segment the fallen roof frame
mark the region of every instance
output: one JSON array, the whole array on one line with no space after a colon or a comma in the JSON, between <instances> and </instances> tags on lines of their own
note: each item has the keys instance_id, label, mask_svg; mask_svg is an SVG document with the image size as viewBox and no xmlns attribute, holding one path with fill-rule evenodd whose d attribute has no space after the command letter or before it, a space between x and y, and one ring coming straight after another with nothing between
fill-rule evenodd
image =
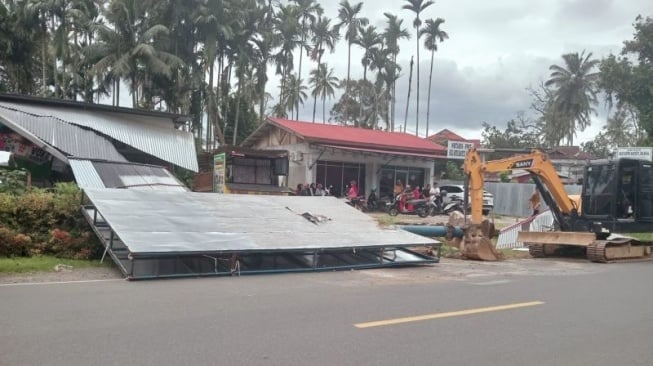
<instances>
[{"instance_id":1,"label":"fallen roof frame","mask_svg":"<svg viewBox=\"0 0 653 366\"><path fill-rule=\"evenodd\" d=\"M101 190L85 190L84 195L87 202L82 208L82 212L105 247L105 255L109 255L128 279L145 279L154 278L243 274L373 268L396 266L430 264L438 262L438 257L415 253L410 247L436 247L440 242L395 229L384 229L372 226L375 232L370 232L368 240L358 235L368 229L371 218L338 200L324 200L325 212L338 213L342 217L320 223L310 222L303 217L284 208L275 211L276 206L295 200L299 209L309 201L318 202L319 198L204 194L184 192L134 191L105 189ZM227 217L235 214L228 204L242 198L244 204L253 199L274 201L261 216L269 216L271 212L281 216L277 223L263 222L269 227L243 232L237 221L251 220L242 216L239 220L221 223ZM180 199L187 198L190 202L203 196L207 198L208 205L217 198L227 209L223 213L219 208L200 205L180 207ZM179 221L178 217L165 218L170 209L179 210L182 216L188 214L188 207L200 211L186 221ZM210 215L208 220L197 222L197 217ZM293 221L279 228L279 222ZM151 217L139 222L136 217L147 217ZM170 222L176 222L178 227L170 227ZM291 228L297 232L284 231ZM135 235L133 230L142 230Z\"/></svg>"}]
</instances>

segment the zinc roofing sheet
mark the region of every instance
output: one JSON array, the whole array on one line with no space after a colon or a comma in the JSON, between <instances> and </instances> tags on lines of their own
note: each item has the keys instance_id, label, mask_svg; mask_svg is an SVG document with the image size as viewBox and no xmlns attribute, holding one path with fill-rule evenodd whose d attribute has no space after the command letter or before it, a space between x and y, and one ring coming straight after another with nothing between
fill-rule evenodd
<instances>
[{"instance_id":1,"label":"zinc roofing sheet","mask_svg":"<svg viewBox=\"0 0 653 366\"><path fill-rule=\"evenodd\" d=\"M97 161L93 161L78 159L70 159L70 163L77 182L80 187L84 189L105 188L122 188L148 190L187 191L189 190L172 174L162 167L130 163L124 163Z\"/></svg>"},{"instance_id":2,"label":"zinc roofing sheet","mask_svg":"<svg viewBox=\"0 0 653 366\"><path fill-rule=\"evenodd\" d=\"M76 181L78 186L83 189L94 188L106 188L101 178L95 169L92 162L88 160L74 159L69 159L69 163L73 172Z\"/></svg>"},{"instance_id":3,"label":"zinc roofing sheet","mask_svg":"<svg viewBox=\"0 0 653 366\"><path fill-rule=\"evenodd\" d=\"M0 105L0 118L4 118L20 126L34 135L47 144L61 151L67 156L71 156L92 159L102 159L114 161L126 161L126 159L120 154L109 140L102 136L94 132L52 117L42 116L31 114L2 105Z\"/></svg>"},{"instance_id":4,"label":"zinc roofing sheet","mask_svg":"<svg viewBox=\"0 0 653 366\"><path fill-rule=\"evenodd\" d=\"M139 254L158 253L247 252L296 251L345 248L379 248L437 244L437 241L398 229L380 227L374 219L334 197L299 197L181 192L104 189L91 189L84 192L131 253ZM323 217L327 220L316 225L301 215L306 212Z\"/></svg>"},{"instance_id":5,"label":"zinc roofing sheet","mask_svg":"<svg viewBox=\"0 0 653 366\"><path fill-rule=\"evenodd\" d=\"M176 130L172 119L153 116L146 116L106 111L92 111L70 107L48 106L32 104L11 102L0 102L0 107L12 109L38 116L49 116L76 125L86 127L111 137L143 152L186 169L197 172L198 166L193 135L188 132Z\"/></svg>"}]
</instances>

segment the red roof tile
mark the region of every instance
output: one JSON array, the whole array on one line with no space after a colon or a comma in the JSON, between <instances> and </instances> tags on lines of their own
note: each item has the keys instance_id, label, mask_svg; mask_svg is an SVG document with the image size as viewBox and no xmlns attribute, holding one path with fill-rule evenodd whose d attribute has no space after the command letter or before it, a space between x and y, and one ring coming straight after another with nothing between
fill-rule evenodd
<instances>
[{"instance_id":1,"label":"red roof tile","mask_svg":"<svg viewBox=\"0 0 653 366\"><path fill-rule=\"evenodd\" d=\"M446 154L446 148L431 141L410 134L367 129L336 125L289 120L272 117L268 119L270 123L288 131L294 133L311 142L342 146L345 147L354 147L373 148L392 151L429 153L440 156Z\"/></svg>"}]
</instances>

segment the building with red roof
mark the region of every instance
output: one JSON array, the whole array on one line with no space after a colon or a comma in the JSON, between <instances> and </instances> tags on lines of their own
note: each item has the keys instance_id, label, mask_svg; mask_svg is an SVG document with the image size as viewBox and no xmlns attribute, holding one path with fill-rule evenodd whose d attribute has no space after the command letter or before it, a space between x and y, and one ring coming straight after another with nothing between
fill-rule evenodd
<instances>
[{"instance_id":1,"label":"building with red roof","mask_svg":"<svg viewBox=\"0 0 653 366\"><path fill-rule=\"evenodd\" d=\"M431 182L435 160L446 158L447 149L441 145L410 134L319 123L303 122L271 117L256 130L242 143L243 147L267 150L274 149L285 149L289 151L290 164L287 184L292 187L302 184L316 183L326 187L333 186L333 190L343 195L351 181L356 181L360 191L369 193L372 187L378 187L379 195L392 197L395 183L400 180L403 185L422 186Z\"/></svg>"},{"instance_id":2,"label":"building with red roof","mask_svg":"<svg viewBox=\"0 0 653 366\"><path fill-rule=\"evenodd\" d=\"M448 141L463 142L473 143L476 148L481 146L480 139L467 139L447 129L442 129L442 130L432 135L427 137L426 139L441 145L446 146Z\"/></svg>"}]
</instances>

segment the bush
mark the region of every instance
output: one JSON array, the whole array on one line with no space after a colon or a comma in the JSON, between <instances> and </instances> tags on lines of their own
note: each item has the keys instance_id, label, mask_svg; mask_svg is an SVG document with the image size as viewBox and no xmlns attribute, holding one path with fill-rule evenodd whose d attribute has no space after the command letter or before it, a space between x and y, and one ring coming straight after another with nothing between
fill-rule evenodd
<instances>
[{"instance_id":1,"label":"bush","mask_svg":"<svg viewBox=\"0 0 653 366\"><path fill-rule=\"evenodd\" d=\"M28 192L20 195L5 193L0 193L0 221L4 225L0 230L0 256L26 256L44 254L52 255L63 258L86 259L94 258L101 254L101 246L80 211L81 193L75 184L69 183L58 183L53 190L32 189Z\"/></svg>"},{"instance_id":2,"label":"bush","mask_svg":"<svg viewBox=\"0 0 653 366\"><path fill-rule=\"evenodd\" d=\"M12 230L2 227L0 227L0 256L14 257L15 256L31 256L30 247L32 242L30 237L26 235L17 233Z\"/></svg>"}]
</instances>

